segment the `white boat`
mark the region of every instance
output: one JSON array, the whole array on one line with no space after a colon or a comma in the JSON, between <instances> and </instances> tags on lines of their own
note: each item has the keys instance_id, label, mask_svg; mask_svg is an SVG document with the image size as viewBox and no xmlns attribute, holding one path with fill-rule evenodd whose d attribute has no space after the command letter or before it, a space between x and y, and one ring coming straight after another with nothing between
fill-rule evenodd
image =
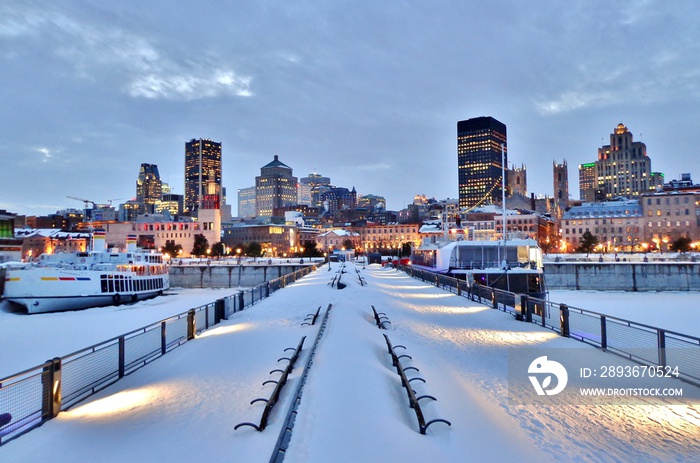
<instances>
[{"instance_id":1,"label":"white boat","mask_svg":"<svg viewBox=\"0 0 700 463\"><path fill-rule=\"evenodd\" d=\"M40 313L73 310L132 302L160 295L169 288L169 278L168 269L161 254L137 249L135 235L128 235L126 252L112 252L105 249L105 232L98 230L93 233L93 250L88 252L42 254L37 262L5 265L3 299L25 307L29 313Z\"/></svg>"},{"instance_id":2,"label":"white boat","mask_svg":"<svg viewBox=\"0 0 700 463\"><path fill-rule=\"evenodd\" d=\"M533 297L546 299L546 292L541 251L534 239L516 239L507 241L505 245L502 241L448 241L426 242L416 249L411 257L412 266L476 283L519 294L527 294Z\"/></svg>"}]
</instances>

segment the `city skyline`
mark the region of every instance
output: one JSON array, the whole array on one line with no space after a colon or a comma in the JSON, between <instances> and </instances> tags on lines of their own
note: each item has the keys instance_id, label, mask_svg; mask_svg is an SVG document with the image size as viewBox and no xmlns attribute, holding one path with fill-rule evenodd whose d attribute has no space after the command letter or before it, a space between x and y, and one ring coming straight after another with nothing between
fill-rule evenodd
<instances>
[{"instance_id":1,"label":"city skyline","mask_svg":"<svg viewBox=\"0 0 700 463\"><path fill-rule=\"evenodd\" d=\"M223 186L230 192L250 186L260 166L277 154L299 173L322 172L339 185L386 197L388 209L400 210L417 194L440 198L458 198L455 121L490 115L508 126L509 163L527 166L529 192L552 196L551 162L568 161L571 198L578 199L577 165L592 162L617 123L624 123L647 148L655 169L671 180L691 170L700 111L696 78L698 66L698 13L692 3L632 2L625 3L579 2L527 5L504 3L475 5L447 2L392 4L356 3L349 9L341 3L286 5L261 3L247 6L185 5L167 9L165 3L102 5L74 1L69 6L42 1L0 6L0 58L4 71L0 76L3 177L0 208L19 214L40 215L81 205L66 195L101 202L133 196L134 174L142 163L158 164L162 180L180 194L183 188L182 144L193 138L209 138L223 143ZM207 17L207 28L182 30L191 17Z\"/></svg>"}]
</instances>

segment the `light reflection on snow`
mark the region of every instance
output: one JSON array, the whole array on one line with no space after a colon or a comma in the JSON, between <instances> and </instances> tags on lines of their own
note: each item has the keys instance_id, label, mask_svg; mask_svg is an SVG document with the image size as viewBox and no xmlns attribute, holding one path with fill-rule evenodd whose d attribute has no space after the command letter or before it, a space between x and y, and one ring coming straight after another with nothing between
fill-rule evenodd
<instances>
[{"instance_id":1,"label":"light reflection on snow","mask_svg":"<svg viewBox=\"0 0 700 463\"><path fill-rule=\"evenodd\" d=\"M443 294L414 294L404 295L407 297L411 299L436 299L449 298L454 297L454 295L450 293L447 293ZM398 294L399 297L403 295L404 294Z\"/></svg>"},{"instance_id":2,"label":"light reflection on snow","mask_svg":"<svg viewBox=\"0 0 700 463\"><path fill-rule=\"evenodd\" d=\"M64 419L80 419L87 418L108 417L135 409L139 407L152 402L157 398L161 398L167 392L167 388L147 387L145 388L122 391L110 396L87 403L65 413L60 416Z\"/></svg>"},{"instance_id":3,"label":"light reflection on snow","mask_svg":"<svg viewBox=\"0 0 700 463\"><path fill-rule=\"evenodd\" d=\"M427 290L434 289L434 287L426 285L422 286L406 285L397 285L389 284L375 283L375 286L383 288L388 288L394 290L398 289L411 290Z\"/></svg>"},{"instance_id":4,"label":"light reflection on snow","mask_svg":"<svg viewBox=\"0 0 700 463\"><path fill-rule=\"evenodd\" d=\"M237 323L237 324L219 327L208 330L198 335L197 334L197 338L203 338L213 336L224 335L247 330L252 328L254 325L251 323Z\"/></svg>"},{"instance_id":5,"label":"light reflection on snow","mask_svg":"<svg viewBox=\"0 0 700 463\"><path fill-rule=\"evenodd\" d=\"M492 310L489 306L473 306L469 307L451 306L431 306L429 310L433 313L437 312L447 314L472 314Z\"/></svg>"},{"instance_id":6,"label":"light reflection on snow","mask_svg":"<svg viewBox=\"0 0 700 463\"><path fill-rule=\"evenodd\" d=\"M455 329L436 329L436 327L431 325L427 325L422 329L415 330L428 338L440 341L448 340L456 345L474 345L507 346L536 344L560 337L554 332L541 332L537 331L531 332L512 331L504 330L453 328Z\"/></svg>"}]
</instances>

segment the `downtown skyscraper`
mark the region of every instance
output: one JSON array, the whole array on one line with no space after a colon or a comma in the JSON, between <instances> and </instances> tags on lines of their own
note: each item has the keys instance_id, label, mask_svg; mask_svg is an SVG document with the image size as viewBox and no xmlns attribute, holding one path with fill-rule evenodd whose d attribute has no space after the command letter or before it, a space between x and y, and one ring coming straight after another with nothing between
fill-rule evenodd
<instances>
[{"instance_id":1,"label":"downtown skyscraper","mask_svg":"<svg viewBox=\"0 0 700 463\"><path fill-rule=\"evenodd\" d=\"M222 178L221 143L206 139L192 139L185 145L185 184L184 207L185 212L191 214L201 209L218 209L220 205L222 192Z\"/></svg>"},{"instance_id":2,"label":"downtown skyscraper","mask_svg":"<svg viewBox=\"0 0 700 463\"><path fill-rule=\"evenodd\" d=\"M503 167L507 165L507 140L506 125L489 116L459 121L457 125L458 179L459 189L458 196L460 209L470 209L485 204L501 202L502 194L502 183L507 183L507 178L503 182ZM502 160L502 144L505 155Z\"/></svg>"},{"instance_id":3,"label":"downtown skyscraper","mask_svg":"<svg viewBox=\"0 0 700 463\"><path fill-rule=\"evenodd\" d=\"M155 205L162 200L162 184L157 165L153 164L142 163L136 183L136 201L143 210L140 212L151 213L155 212Z\"/></svg>"},{"instance_id":4,"label":"downtown skyscraper","mask_svg":"<svg viewBox=\"0 0 700 463\"><path fill-rule=\"evenodd\" d=\"M274 155L274 160L262 167L260 175L256 177L255 191L256 211L256 217L271 217L275 208L297 204L298 192L298 178L294 177L292 168L280 161L278 155Z\"/></svg>"}]
</instances>

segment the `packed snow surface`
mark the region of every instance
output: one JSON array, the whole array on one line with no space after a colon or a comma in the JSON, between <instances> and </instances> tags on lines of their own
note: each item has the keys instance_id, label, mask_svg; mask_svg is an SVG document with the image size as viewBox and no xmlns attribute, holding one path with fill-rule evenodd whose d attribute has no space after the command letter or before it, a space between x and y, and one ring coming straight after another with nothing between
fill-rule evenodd
<instances>
[{"instance_id":1,"label":"packed snow surface","mask_svg":"<svg viewBox=\"0 0 700 463\"><path fill-rule=\"evenodd\" d=\"M105 462L142 461L267 462L270 456L320 325L302 326L306 316L321 306L321 314L332 307L305 385L285 462L455 462L459 461L700 462L700 409L697 403L609 405L510 405L508 398L508 351L518 347L546 347L587 351L602 363L611 355L532 324L516 321L512 316L423 283L397 271L376 266L361 267L348 264L341 280L348 285L342 291L327 285L341 265L334 263L331 272L325 266L199 336L81 403L37 429L0 447L0 461ZM219 289L197 304L191 293L154 299L148 309L123 307L109 309L104 318L84 312L27 316L3 311L0 374L12 373L231 293ZM405 345L406 365L416 366L425 382L411 382L417 393L433 395L438 401L421 401L427 419L444 418L452 424L435 423L422 436L381 335L386 333L394 345ZM308 337L301 356L264 432L234 425L246 421L258 422L265 404L251 400L269 396L275 384L262 382L279 377L270 371L284 366L285 348L295 347L303 335ZM54 352L34 351L26 330L5 340L15 319L31 320L38 338L67 330L75 335L54 342ZM388 330L377 329L372 316L371 305L389 317ZM159 306L185 304L168 313ZM356 275L356 267L368 284L362 287Z\"/></svg>"}]
</instances>

